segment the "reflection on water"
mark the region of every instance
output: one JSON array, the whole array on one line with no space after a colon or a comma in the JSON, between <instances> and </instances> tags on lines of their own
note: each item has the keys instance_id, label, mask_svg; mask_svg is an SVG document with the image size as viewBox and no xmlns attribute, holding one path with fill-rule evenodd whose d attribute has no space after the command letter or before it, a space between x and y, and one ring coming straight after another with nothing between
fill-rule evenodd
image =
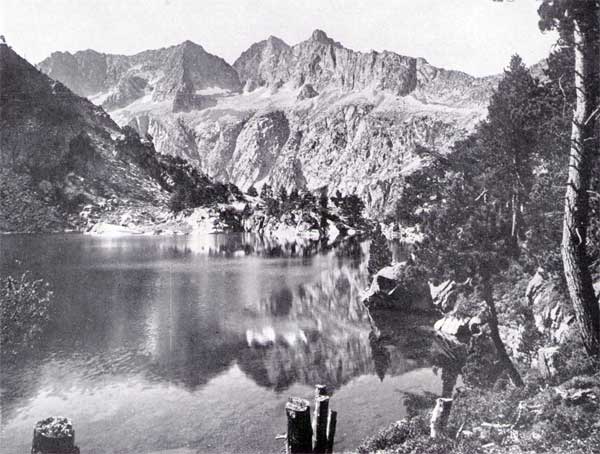
<instances>
[{"instance_id":1,"label":"reflection on water","mask_svg":"<svg viewBox=\"0 0 600 454\"><path fill-rule=\"evenodd\" d=\"M74 419L82 452L151 452L185 448L192 452L272 452L281 448L274 436L285 431L284 405L288 395L311 397L314 384L326 383L335 391L334 403L339 412L337 448L350 449L376 428L404 416L403 392L428 390L439 394L442 387L430 361L431 337L416 328L422 321L405 322L392 339L377 327L360 301L360 293L366 286L366 244L352 240L324 253L313 255L314 243L277 245L249 235L220 235L165 238L94 238L76 235L8 236L0 237L0 273L17 274L28 269L50 281L55 291L55 311L41 350L18 364L2 367L2 436L0 444L11 452L27 451L34 422L49 415L64 414Z\"/></svg>"}]
</instances>

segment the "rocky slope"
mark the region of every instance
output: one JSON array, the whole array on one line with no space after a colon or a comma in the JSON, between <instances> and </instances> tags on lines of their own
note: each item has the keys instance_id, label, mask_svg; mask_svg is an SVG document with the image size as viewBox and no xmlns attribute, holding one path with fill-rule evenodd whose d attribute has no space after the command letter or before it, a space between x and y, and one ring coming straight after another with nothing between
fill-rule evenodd
<instances>
[{"instance_id":1,"label":"rocky slope","mask_svg":"<svg viewBox=\"0 0 600 454\"><path fill-rule=\"evenodd\" d=\"M402 187L402 175L419 167L423 159L416 152L421 145L444 153L485 115L487 103L497 78L475 78L463 73L436 68L422 59L403 56L389 51L364 53L347 49L318 29L307 40L292 46L275 37L254 44L238 58L232 67L195 44L188 42L166 49L148 51L129 57L85 51L74 54L55 53L38 65L41 70L106 108L118 124L133 126L142 136L150 133L159 152L184 157L211 176L238 185L242 189L268 182L272 185L313 189L326 185L346 193L358 192L372 212L382 212L391 208Z\"/></svg>"},{"instance_id":2,"label":"rocky slope","mask_svg":"<svg viewBox=\"0 0 600 454\"><path fill-rule=\"evenodd\" d=\"M0 47L0 166L3 170L0 185L0 231L61 230L71 225L70 215L83 203L100 203L118 195L122 203L157 204L164 202L165 195L150 167L138 164L143 157L136 147L126 141L123 132L104 111L87 100L76 95L63 85L40 72L3 43Z\"/></svg>"}]
</instances>

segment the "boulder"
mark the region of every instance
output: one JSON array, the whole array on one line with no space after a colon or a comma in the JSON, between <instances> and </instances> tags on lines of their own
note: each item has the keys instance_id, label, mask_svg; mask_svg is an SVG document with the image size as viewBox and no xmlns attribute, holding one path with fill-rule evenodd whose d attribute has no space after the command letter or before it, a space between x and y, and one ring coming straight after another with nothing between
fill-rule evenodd
<instances>
[{"instance_id":1,"label":"boulder","mask_svg":"<svg viewBox=\"0 0 600 454\"><path fill-rule=\"evenodd\" d=\"M435 322L434 329L445 336L455 337L460 342L471 336L477 336L481 334L483 327L487 321L486 311L481 311L478 315L474 316L463 314L459 314L455 311L447 314L442 318Z\"/></svg>"},{"instance_id":2,"label":"boulder","mask_svg":"<svg viewBox=\"0 0 600 454\"><path fill-rule=\"evenodd\" d=\"M303 85L297 97L298 100L310 99L315 97L319 94L314 88L311 84L306 84L304 85Z\"/></svg>"},{"instance_id":3,"label":"boulder","mask_svg":"<svg viewBox=\"0 0 600 454\"><path fill-rule=\"evenodd\" d=\"M597 403L600 396L600 378L596 376L575 376L555 388L554 389L558 396L564 401L570 404L575 404L575 405L587 402L593 402Z\"/></svg>"},{"instance_id":4,"label":"boulder","mask_svg":"<svg viewBox=\"0 0 600 454\"><path fill-rule=\"evenodd\" d=\"M441 332L441 333L459 338L470 336L471 333L470 324L472 317L449 314L435 322L434 329Z\"/></svg>"},{"instance_id":5,"label":"boulder","mask_svg":"<svg viewBox=\"0 0 600 454\"><path fill-rule=\"evenodd\" d=\"M457 297L456 286L456 282L452 280L447 280L436 286L430 282L428 283L432 299L433 305L444 313L450 311L455 305Z\"/></svg>"},{"instance_id":6,"label":"boulder","mask_svg":"<svg viewBox=\"0 0 600 454\"><path fill-rule=\"evenodd\" d=\"M374 276L370 287L364 296L364 303L370 309L384 309L405 310L428 311L434 310L428 286L426 284L420 285L413 285L407 286L401 281L402 277L402 271L406 264L405 262L400 262L383 268Z\"/></svg>"},{"instance_id":7,"label":"boulder","mask_svg":"<svg viewBox=\"0 0 600 454\"><path fill-rule=\"evenodd\" d=\"M567 296L560 292L555 283L557 279L552 279L541 267L537 271L528 284L526 292L526 297L532 311L536 327L539 332L547 336L554 342L560 344L571 338L575 333L575 318Z\"/></svg>"}]
</instances>

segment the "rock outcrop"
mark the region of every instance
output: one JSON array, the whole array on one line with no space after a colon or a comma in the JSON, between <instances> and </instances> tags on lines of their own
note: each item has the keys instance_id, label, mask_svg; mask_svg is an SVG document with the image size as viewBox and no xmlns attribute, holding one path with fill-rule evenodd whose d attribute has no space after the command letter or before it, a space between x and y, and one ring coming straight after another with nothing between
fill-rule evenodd
<instances>
[{"instance_id":1,"label":"rock outcrop","mask_svg":"<svg viewBox=\"0 0 600 454\"><path fill-rule=\"evenodd\" d=\"M546 336L552 341L559 344L564 342L574 335L575 331L575 319L573 311L565 295L558 290L556 282L541 268L539 268L528 284L526 294L527 300L532 310L537 330L542 334Z\"/></svg>"},{"instance_id":2,"label":"rock outcrop","mask_svg":"<svg viewBox=\"0 0 600 454\"><path fill-rule=\"evenodd\" d=\"M434 309L429 289L425 283L421 284L403 282L403 270L406 265L405 261L385 267L376 273L368 290L363 297L364 304L371 310L378 309L390 309L404 311L416 311L429 312Z\"/></svg>"},{"instance_id":3,"label":"rock outcrop","mask_svg":"<svg viewBox=\"0 0 600 454\"><path fill-rule=\"evenodd\" d=\"M141 135L150 134L159 152L184 157L212 177L237 184L243 189L268 182L274 187L314 189L327 185L346 194L357 193L362 197L371 213L389 210L401 192L403 176L422 166L426 160L416 152L419 147L431 148L441 153L449 152L453 143L464 137L484 115L497 78L475 78L463 73L434 67L422 59L404 56L389 51L362 53L346 48L317 29L309 39L292 46L273 36L254 44L238 58L232 67L195 44L188 42L164 49L146 51L132 56L106 55L91 51L53 54L39 65L41 70L106 108L118 124L135 126Z\"/></svg>"},{"instance_id":4,"label":"rock outcrop","mask_svg":"<svg viewBox=\"0 0 600 454\"><path fill-rule=\"evenodd\" d=\"M455 313L451 313L438 320L434 325L434 328L438 331L447 335L462 339L481 333L481 328L485 323L484 313L476 316L460 315Z\"/></svg>"}]
</instances>

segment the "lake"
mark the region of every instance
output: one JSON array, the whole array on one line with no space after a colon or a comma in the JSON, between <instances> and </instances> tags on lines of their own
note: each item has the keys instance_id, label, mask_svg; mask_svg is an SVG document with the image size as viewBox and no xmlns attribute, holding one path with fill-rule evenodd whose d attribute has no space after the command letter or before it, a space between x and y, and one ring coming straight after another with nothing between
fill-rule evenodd
<instances>
[{"instance_id":1,"label":"lake","mask_svg":"<svg viewBox=\"0 0 600 454\"><path fill-rule=\"evenodd\" d=\"M290 395L312 399L315 384L326 384L333 393L330 406L339 412L335 451L355 449L360 441L382 427L407 415L406 393L441 392L442 383L427 354L411 346L418 329L412 325L398 326L405 341L385 346L374 341L369 314L360 301L360 294L368 285L366 266L367 244L354 241L315 256L313 244L276 245L250 235L234 234L175 237L130 237L108 238L68 234L60 235L6 235L0 237L0 273L17 275L26 270L49 281L55 293L52 317L40 349L14 365L4 364L0 373L2 414L0 446L5 453L29 452L34 422L52 415L68 416L75 422L76 442L82 453L141 453L280 452L283 444L274 437L286 432L285 403Z\"/></svg>"}]
</instances>

